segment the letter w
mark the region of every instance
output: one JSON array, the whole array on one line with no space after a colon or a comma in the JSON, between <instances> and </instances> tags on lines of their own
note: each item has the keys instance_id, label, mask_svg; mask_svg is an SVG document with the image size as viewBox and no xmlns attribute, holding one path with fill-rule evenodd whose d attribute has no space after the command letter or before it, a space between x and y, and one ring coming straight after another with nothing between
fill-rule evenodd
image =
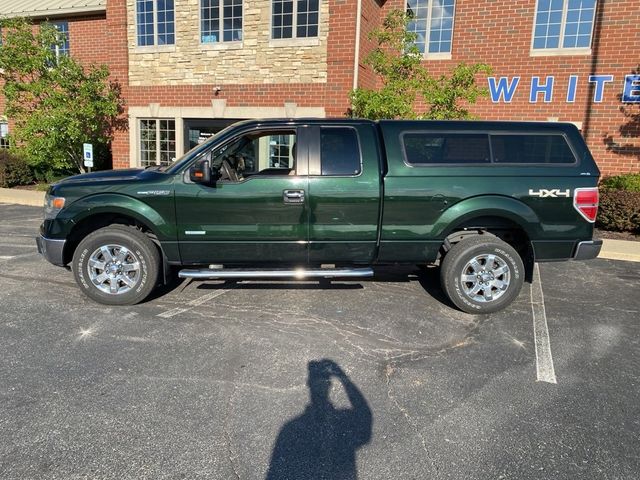
<instances>
[{"instance_id":1,"label":"letter w","mask_svg":"<svg viewBox=\"0 0 640 480\"><path fill-rule=\"evenodd\" d=\"M508 77L500 77L496 83L496 77L488 77L489 88L491 97L493 103L499 103L502 97L505 103L510 103L519 83L520 77L513 77L510 83Z\"/></svg>"}]
</instances>

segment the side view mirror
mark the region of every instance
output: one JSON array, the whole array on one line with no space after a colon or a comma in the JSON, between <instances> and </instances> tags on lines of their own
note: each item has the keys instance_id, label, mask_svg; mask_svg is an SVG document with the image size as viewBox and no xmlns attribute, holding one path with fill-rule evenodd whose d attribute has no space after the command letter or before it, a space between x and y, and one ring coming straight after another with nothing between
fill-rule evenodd
<instances>
[{"instance_id":1,"label":"side view mirror","mask_svg":"<svg viewBox=\"0 0 640 480\"><path fill-rule=\"evenodd\" d=\"M189 170L189 176L191 181L195 183L206 184L211 184L211 171L210 164L209 160L200 160L193 165Z\"/></svg>"}]
</instances>

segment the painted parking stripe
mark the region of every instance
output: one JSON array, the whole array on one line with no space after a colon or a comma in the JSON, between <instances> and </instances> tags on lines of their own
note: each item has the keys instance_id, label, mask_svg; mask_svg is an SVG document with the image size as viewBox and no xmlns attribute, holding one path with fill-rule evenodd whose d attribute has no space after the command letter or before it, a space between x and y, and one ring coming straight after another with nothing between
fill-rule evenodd
<instances>
[{"instance_id":1,"label":"painted parking stripe","mask_svg":"<svg viewBox=\"0 0 640 480\"><path fill-rule=\"evenodd\" d=\"M557 382L552 355L543 293L539 268L536 262L534 269L533 281L531 284L531 305L532 309L535 347L536 354L537 376L537 381L556 384Z\"/></svg>"},{"instance_id":2,"label":"painted parking stripe","mask_svg":"<svg viewBox=\"0 0 640 480\"><path fill-rule=\"evenodd\" d=\"M156 316L164 318L170 318L190 310L230 291L230 289L223 290L219 290L215 291L193 300L187 303L188 307L178 307L159 314Z\"/></svg>"},{"instance_id":3,"label":"painted parking stripe","mask_svg":"<svg viewBox=\"0 0 640 480\"><path fill-rule=\"evenodd\" d=\"M26 257L39 255L38 252L32 252L30 253L21 254L15 255L0 255L0 260L11 260L17 258L21 258Z\"/></svg>"}]
</instances>

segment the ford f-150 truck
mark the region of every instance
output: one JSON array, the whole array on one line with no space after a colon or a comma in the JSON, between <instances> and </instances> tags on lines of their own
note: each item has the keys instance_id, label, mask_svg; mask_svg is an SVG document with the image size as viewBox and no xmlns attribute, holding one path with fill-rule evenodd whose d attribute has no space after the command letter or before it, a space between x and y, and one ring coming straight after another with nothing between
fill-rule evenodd
<instances>
[{"instance_id":1,"label":"ford f-150 truck","mask_svg":"<svg viewBox=\"0 0 640 480\"><path fill-rule=\"evenodd\" d=\"M180 277L193 279L268 278L345 278L373 276L375 266L389 264L439 264L442 288L457 308L469 313L489 313L504 308L516 298L535 261L582 260L597 257L602 242L591 238L598 205L598 168L576 126L567 123L428 121L373 121L345 119L244 120L223 130L172 164L165 153L143 152L143 169L116 170L77 175L52 185L46 195L45 216L37 242L40 251L53 265L70 265L79 286L91 299L104 304L127 305L142 301L178 267Z\"/></svg>"}]
</instances>

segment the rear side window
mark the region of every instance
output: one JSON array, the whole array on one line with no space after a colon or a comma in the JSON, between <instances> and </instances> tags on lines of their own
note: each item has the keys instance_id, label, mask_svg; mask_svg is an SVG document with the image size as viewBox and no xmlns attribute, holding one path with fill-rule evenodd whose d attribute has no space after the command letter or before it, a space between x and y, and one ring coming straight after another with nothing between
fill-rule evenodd
<instances>
[{"instance_id":1,"label":"rear side window","mask_svg":"<svg viewBox=\"0 0 640 480\"><path fill-rule=\"evenodd\" d=\"M334 127L336 128L321 128L321 171L322 175L332 176L343 175L347 176L358 175L361 170L361 161L360 150L356 131L352 128Z\"/></svg>"},{"instance_id":2,"label":"rear side window","mask_svg":"<svg viewBox=\"0 0 640 480\"><path fill-rule=\"evenodd\" d=\"M533 164L573 164L576 160L564 136L560 135L497 135L491 134L491 143L494 162L503 164L508 163Z\"/></svg>"},{"instance_id":3,"label":"rear side window","mask_svg":"<svg viewBox=\"0 0 640 480\"><path fill-rule=\"evenodd\" d=\"M402 136L406 159L407 163L411 165L430 164L491 163L488 134L436 133L407 133Z\"/></svg>"}]
</instances>

